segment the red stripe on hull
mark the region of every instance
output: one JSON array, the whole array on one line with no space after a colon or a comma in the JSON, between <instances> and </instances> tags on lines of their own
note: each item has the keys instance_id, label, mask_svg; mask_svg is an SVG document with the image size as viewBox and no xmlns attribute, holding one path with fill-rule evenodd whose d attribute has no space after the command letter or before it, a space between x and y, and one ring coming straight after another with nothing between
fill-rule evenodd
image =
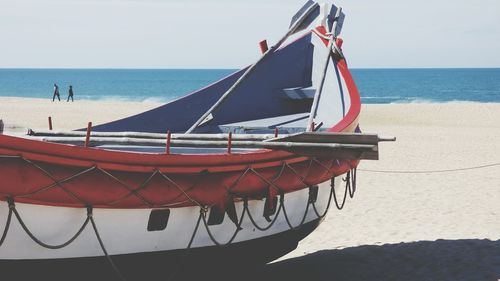
<instances>
[{"instance_id":1,"label":"red stripe on hull","mask_svg":"<svg viewBox=\"0 0 500 281\"><path fill-rule=\"evenodd\" d=\"M90 205L96 207L113 208L179 207L199 204L206 206L220 205L234 197L263 198L270 194L287 193L326 181L332 177L344 173L357 164L357 161L324 159L313 159L295 156L286 152L264 150L254 153L214 155L165 155L118 152L41 142L0 135L0 155L10 155L16 158L0 158L0 198L13 197L19 202L48 205L79 207Z\"/></svg>"}]
</instances>

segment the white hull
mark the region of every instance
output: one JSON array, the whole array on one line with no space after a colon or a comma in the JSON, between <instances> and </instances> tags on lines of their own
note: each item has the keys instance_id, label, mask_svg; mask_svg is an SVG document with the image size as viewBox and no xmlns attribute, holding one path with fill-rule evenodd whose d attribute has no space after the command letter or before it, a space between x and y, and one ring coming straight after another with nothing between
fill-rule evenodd
<instances>
[{"instance_id":1,"label":"white hull","mask_svg":"<svg viewBox=\"0 0 500 281\"><path fill-rule=\"evenodd\" d=\"M166 229L158 231L147 231L151 209L93 209L93 215L97 228L109 255L117 255L187 249L192 238L200 215L200 207L171 208ZM35 243L26 233L13 214L9 231L3 245L0 248L0 260L17 260L50 259L89 257L103 256L103 252L90 222L80 235L69 245L60 249L47 249ZM47 244L60 244L70 239L82 225L87 216L87 210L83 208L70 208L16 203L16 208L26 225L36 238ZM295 227L319 219L311 203L309 206L305 219L303 220L309 196L309 188L285 194L284 206L291 225ZM257 229L246 213L241 224L241 228L232 243L244 242L284 232L290 230L290 226L282 209L272 227L263 231ZM225 215L224 220L221 224L209 226L214 238L221 244L226 244L237 230L235 224ZM201 221L191 244L191 248L214 246L216 245L207 232L205 224ZM253 200L248 202L248 209L257 224L262 227L269 225L263 215L264 205L265 200ZM325 213L330 195L330 182L325 182L319 186L317 199L315 203L316 211L320 214ZM5 227L9 209L7 202L0 202L0 231ZM240 219L244 207L243 202L236 202L236 211ZM336 181L336 186L340 186L340 182Z\"/></svg>"}]
</instances>

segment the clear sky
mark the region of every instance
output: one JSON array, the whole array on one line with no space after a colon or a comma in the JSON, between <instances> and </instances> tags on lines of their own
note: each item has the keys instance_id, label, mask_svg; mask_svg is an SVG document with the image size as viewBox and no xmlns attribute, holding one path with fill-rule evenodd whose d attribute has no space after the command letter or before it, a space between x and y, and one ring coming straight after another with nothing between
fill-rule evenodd
<instances>
[{"instance_id":1,"label":"clear sky","mask_svg":"<svg viewBox=\"0 0 500 281\"><path fill-rule=\"evenodd\" d=\"M239 68L255 61L259 55L258 41L266 38L271 44L286 32L291 16L307 1L301 0L119 0L0 0L0 68L60 68ZM346 17L342 36L345 40L344 49L351 67L361 68L398 67L500 67L500 0L427 0L414 1L398 0L340 0L333 2L343 7Z\"/></svg>"}]
</instances>

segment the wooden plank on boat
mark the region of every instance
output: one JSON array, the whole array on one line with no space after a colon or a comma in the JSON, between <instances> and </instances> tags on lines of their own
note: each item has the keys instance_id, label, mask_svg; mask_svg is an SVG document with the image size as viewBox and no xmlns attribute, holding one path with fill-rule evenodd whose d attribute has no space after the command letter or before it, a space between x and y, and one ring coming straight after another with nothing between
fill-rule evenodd
<instances>
[{"instance_id":1,"label":"wooden plank on boat","mask_svg":"<svg viewBox=\"0 0 500 281\"><path fill-rule=\"evenodd\" d=\"M292 142L278 141L269 142L259 141L243 141L232 141L231 145L235 148L247 148L262 149L285 150L303 156L326 157L334 157L344 159L374 159L378 157L378 148L376 144L359 144L337 143ZM90 139L89 146L110 145L156 146L165 146L165 140L156 139L120 138L103 138L95 137ZM216 148L224 148L228 146L228 141L210 140L179 140L172 139L170 145L174 147ZM85 143L85 137L38 137L37 140L66 144L81 145Z\"/></svg>"},{"instance_id":2,"label":"wooden plank on boat","mask_svg":"<svg viewBox=\"0 0 500 281\"><path fill-rule=\"evenodd\" d=\"M349 159L355 159L376 160L380 159L379 158L378 150L375 146L371 149L367 149L343 148L334 149L334 148L329 149L310 147L300 147L298 148L282 149L299 155L312 156L320 158L326 158Z\"/></svg>"},{"instance_id":3,"label":"wooden plank on boat","mask_svg":"<svg viewBox=\"0 0 500 281\"><path fill-rule=\"evenodd\" d=\"M164 140L167 135L162 133L125 132L91 132L90 136L93 137L107 138L120 137L136 138L149 139L159 139ZM46 137L82 137L86 135L86 132L82 131L36 131L30 130L28 133L29 136ZM228 140L228 134L218 133L220 134L171 134L171 139L198 140ZM276 138L274 134L232 134L232 140L263 140Z\"/></svg>"},{"instance_id":4,"label":"wooden plank on boat","mask_svg":"<svg viewBox=\"0 0 500 281\"><path fill-rule=\"evenodd\" d=\"M375 134L349 133L341 133L319 132L305 132L297 134L281 137L274 139L268 140L273 142L276 141L303 142L326 143L339 143L362 144L377 144L379 141L379 136Z\"/></svg>"},{"instance_id":5,"label":"wooden plank on boat","mask_svg":"<svg viewBox=\"0 0 500 281\"><path fill-rule=\"evenodd\" d=\"M276 138L274 134L232 134L232 140L263 140L274 141L308 142L327 143L346 143L369 144L375 144L380 141L394 141L395 137L382 138L375 134L353 133L314 132L304 132L293 134L283 134ZM167 134L159 133L127 132L91 132L90 136L104 138L123 137L132 138L159 139L164 140ZM223 132L218 134L171 134L171 139L196 140L227 140L229 135ZM83 131L39 131L29 130L28 135L42 137L84 137L87 133Z\"/></svg>"}]
</instances>

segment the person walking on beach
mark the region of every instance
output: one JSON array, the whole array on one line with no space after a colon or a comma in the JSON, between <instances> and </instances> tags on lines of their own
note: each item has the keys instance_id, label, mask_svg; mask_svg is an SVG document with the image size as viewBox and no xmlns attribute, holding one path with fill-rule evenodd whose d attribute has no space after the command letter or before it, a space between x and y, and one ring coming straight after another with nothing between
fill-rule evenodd
<instances>
[{"instance_id":1,"label":"person walking on beach","mask_svg":"<svg viewBox=\"0 0 500 281\"><path fill-rule=\"evenodd\" d=\"M56 97L57 97L60 102L59 86L58 88L58 86L55 82L54 84L54 88L53 99L52 101L54 101Z\"/></svg>"},{"instance_id":2,"label":"person walking on beach","mask_svg":"<svg viewBox=\"0 0 500 281\"><path fill-rule=\"evenodd\" d=\"M73 103L74 102L73 95L73 89L71 84L69 87L67 102L69 102L70 97Z\"/></svg>"}]
</instances>

